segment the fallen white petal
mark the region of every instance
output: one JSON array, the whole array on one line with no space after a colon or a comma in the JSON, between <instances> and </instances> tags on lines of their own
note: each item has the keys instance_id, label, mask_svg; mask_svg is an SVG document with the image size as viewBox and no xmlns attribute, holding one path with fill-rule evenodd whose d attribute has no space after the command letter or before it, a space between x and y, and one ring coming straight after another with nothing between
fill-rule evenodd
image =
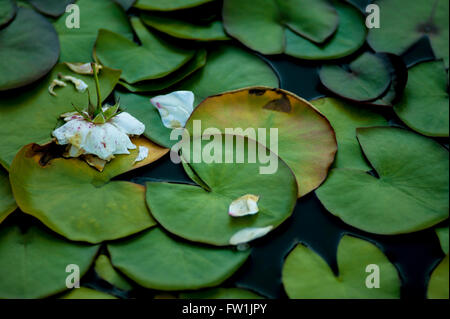
<instances>
[{"instance_id":1,"label":"fallen white petal","mask_svg":"<svg viewBox=\"0 0 450 319\"><path fill-rule=\"evenodd\" d=\"M166 95L157 96L151 99L151 103L157 108L159 112L164 126L171 129L184 127L186 123L193 111L194 100L195 98L194 94L190 91L177 91Z\"/></svg>"},{"instance_id":2,"label":"fallen white petal","mask_svg":"<svg viewBox=\"0 0 450 319\"><path fill-rule=\"evenodd\" d=\"M139 162L144 160L148 157L149 151L149 149L148 148L143 146L139 146L139 152L137 157L135 161L135 162Z\"/></svg>"},{"instance_id":3,"label":"fallen white petal","mask_svg":"<svg viewBox=\"0 0 450 319\"><path fill-rule=\"evenodd\" d=\"M61 79L66 80L72 82L75 86L76 90L80 92L84 92L88 87L88 85L83 81L72 76L61 76Z\"/></svg>"},{"instance_id":4,"label":"fallen white petal","mask_svg":"<svg viewBox=\"0 0 450 319\"><path fill-rule=\"evenodd\" d=\"M141 122L126 112L122 112L110 120L110 123L114 125L120 130L124 133L130 135L140 135L144 133L145 129L145 125Z\"/></svg>"},{"instance_id":5,"label":"fallen white petal","mask_svg":"<svg viewBox=\"0 0 450 319\"><path fill-rule=\"evenodd\" d=\"M49 93L54 96L58 96L57 95L54 91L55 87L59 86L64 87L66 86L66 83L57 79L54 79L51 83L48 89Z\"/></svg>"},{"instance_id":6,"label":"fallen white petal","mask_svg":"<svg viewBox=\"0 0 450 319\"><path fill-rule=\"evenodd\" d=\"M249 194L241 197L235 200L230 204L229 209L229 215L235 217L240 217L244 216L257 214L259 210L258 207L257 203L259 199L259 196Z\"/></svg>"},{"instance_id":7,"label":"fallen white petal","mask_svg":"<svg viewBox=\"0 0 450 319\"><path fill-rule=\"evenodd\" d=\"M239 231L232 236L229 241L230 245L237 245L246 243L258 238L265 236L268 233L273 229L273 226L269 225L271 226L263 227L252 227L243 229Z\"/></svg>"},{"instance_id":8,"label":"fallen white petal","mask_svg":"<svg viewBox=\"0 0 450 319\"><path fill-rule=\"evenodd\" d=\"M79 74L90 75L88 74L93 74L93 70L91 64L92 63L70 63L66 62L65 64L74 72ZM97 65L98 70L102 70L102 66L98 64Z\"/></svg>"}]
</instances>

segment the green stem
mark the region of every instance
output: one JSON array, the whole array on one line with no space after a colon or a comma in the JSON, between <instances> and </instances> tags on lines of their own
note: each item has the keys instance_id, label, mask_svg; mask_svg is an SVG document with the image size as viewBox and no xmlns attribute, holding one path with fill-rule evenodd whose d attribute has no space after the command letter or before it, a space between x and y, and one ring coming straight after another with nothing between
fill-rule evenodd
<instances>
[{"instance_id":1,"label":"green stem","mask_svg":"<svg viewBox=\"0 0 450 319\"><path fill-rule=\"evenodd\" d=\"M100 113L103 113L102 108L102 102L100 88L98 77L98 69L96 63L91 63L91 66L93 70L94 78L96 86L97 96L97 106L96 115Z\"/></svg>"}]
</instances>

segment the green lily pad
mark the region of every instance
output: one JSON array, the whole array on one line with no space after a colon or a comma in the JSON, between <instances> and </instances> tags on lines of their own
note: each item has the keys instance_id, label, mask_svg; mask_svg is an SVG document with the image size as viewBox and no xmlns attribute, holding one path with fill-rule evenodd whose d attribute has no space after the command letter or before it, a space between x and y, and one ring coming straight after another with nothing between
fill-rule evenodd
<instances>
[{"instance_id":1,"label":"green lily pad","mask_svg":"<svg viewBox=\"0 0 450 319\"><path fill-rule=\"evenodd\" d=\"M224 0L223 13L223 19L225 28L228 34L237 39L250 48L263 54L277 54L285 52L285 31L288 28L303 37L316 43L323 43L335 33L339 22L339 18L337 13L331 4L325 0L305 0L301 1L279 0L260 0L256 6L254 0Z\"/></svg>"},{"instance_id":2,"label":"green lily pad","mask_svg":"<svg viewBox=\"0 0 450 319\"><path fill-rule=\"evenodd\" d=\"M189 243L170 236L157 227L129 239L108 244L108 249L113 265L135 282L147 288L167 291L206 288L219 285L239 269L249 256L249 251L240 251L224 248L215 248Z\"/></svg>"},{"instance_id":3,"label":"green lily pad","mask_svg":"<svg viewBox=\"0 0 450 319\"><path fill-rule=\"evenodd\" d=\"M392 1L382 0L378 0L374 2L380 9L380 28L370 30L367 40L371 47L378 51L391 52L399 55L403 53L425 35L429 38L435 55L439 58L444 58L447 68L449 64L449 0L419 0L415 1L403 0Z\"/></svg>"},{"instance_id":4,"label":"green lily pad","mask_svg":"<svg viewBox=\"0 0 450 319\"><path fill-rule=\"evenodd\" d=\"M183 49L173 45L154 34L150 32L137 17L132 17L131 22L142 45L140 45L119 34L104 29L100 29L98 38L95 44L94 55L103 64L123 71L121 78L127 82L132 84L141 81L161 78L178 69L192 58L196 51Z\"/></svg>"},{"instance_id":5,"label":"green lily pad","mask_svg":"<svg viewBox=\"0 0 450 319\"><path fill-rule=\"evenodd\" d=\"M371 169L370 165L366 161L362 152L356 136L356 129L360 127L383 126L388 124L384 117L359 106L340 100L333 98L322 98L311 101L311 104L319 110L330 122L336 134L338 149L333 168L353 168L367 171Z\"/></svg>"},{"instance_id":6,"label":"green lily pad","mask_svg":"<svg viewBox=\"0 0 450 319\"><path fill-rule=\"evenodd\" d=\"M195 7L209 2L216 1L214 0L169 0L171 1L163 0L138 0L135 6L139 9L157 11L170 11L183 9Z\"/></svg>"},{"instance_id":7,"label":"green lily pad","mask_svg":"<svg viewBox=\"0 0 450 319\"><path fill-rule=\"evenodd\" d=\"M142 21L147 25L159 31L167 34L173 37L183 39L201 41L214 41L229 40L230 38L226 34L223 27L222 22L218 20L210 22L206 24L195 24L177 19L169 18L161 15L145 13L141 17Z\"/></svg>"},{"instance_id":8,"label":"green lily pad","mask_svg":"<svg viewBox=\"0 0 450 319\"><path fill-rule=\"evenodd\" d=\"M58 36L53 27L45 18L34 11L26 8L19 8L15 19L6 27L0 30L0 71L0 91L21 87L34 82L46 75L54 66L57 63L60 51Z\"/></svg>"},{"instance_id":9,"label":"green lily pad","mask_svg":"<svg viewBox=\"0 0 450 319\"><path fill-rule=\"evenodd\" d=\"M100 246L95 246L75 243L62 239L39 227L32 226L26 231L21 230L18 226L11 225L0 227L0 269L0 298L17 299L43 298L66 290L66 279L71 273L66 271L67 265L76 264L79 268L81 278L87 272Z\"/></svg>"},{"instance_id":10,"label":"green lily pad","mask_svg":"<svg viewBox=\"0 0 450 319\"><path fill-rule=\"evenodd\" d=\"M138 154L138 150L133 150L130 155L119 155L111 163L107 165L102 173L92 168L86 163L78 159L70 159L56 158L47 163L42 162L48 154L33 144L23 147L16 156L12 164L10 174L12 190L18 204L22 211L35 217L45 224L49 228L71 240L97 243L107 240L112 240L128 236L153 226L155 223L148 210L145 203L145 188L141 185L119 181L111 182L110 179L128 170L133 164Z\"/></svg>"},{"instance_id":11,"label":"green lily pad","mask_svg":"<svg viewBox=\"0 0 450 319\"><path fill-rule=\"evenodd\" d=\"M101 254L97 259L95 263L95 271L99 277L108 282L112 285L120 289L127 291L133 288L131 284L113 267L109 259L105 254Z\"/></svg>"},{"instance_id":12,"label":"green lily pad","mask_svg":"<svg viewBox=\"0 0 450 319\"><path fill-rule=\"evenodd\" d=\"M208 96L236 89L258 85L273 87L278 87L279 83L278 78L272 69L262 60L254 55L234 46L226 45L221 45L214 49L208 52L208 57L207 64L202 68L191 76L176 85L171 87L169 91L186 90L194 91L195 97L195 106L197 105ZM163 125L158 111L150 102L151 95L138 95L134 94L117 92L116 94L120 99L122 105L126 105L126 110L145 124L146 128L144 135L156 143L165 147L170 147L178 141L170 141L170 130ZM230 73L230 69L235 71Z\"/></svg>"},{"instance_id":13,"label":"green lily pad","mask_svg":"<svg viewBox=\"0 0 450 319\"><path fill-rule=\"evenodd\" d=\"M57 78L58 73L73 76L82 80L93 90L95 86L93 76L75 74L69 70L67 66L59 63L47 77L36 83L27 90L19 95L14 93L5 92L0 94L0 133L2 137L0 144L0 163L8 170L15 155L21 147L29 143L34 142L40 144L45 144L51 140L51 133L56 127L60 115L66 112L73 111L72 103L81 107L87 105L87 94L77 92L71 84L66 87L56 89L57 97L49 95L48 88L52 81ZM120 71L107 68L103 68L99 75L100 87L103 97L107 97L112 91L119 79L120 75ZM96 96L92 93L92 102L96 104Z\"/></svg>"},{"instance_id":14,"label":"green lily pad","mask_svg":"<svg viewBox=\"0 0 450 319\"><path fill-rule=\"evenodd\" d=\"M278 132L278 154L281 158L292 170L296 176L299 187L299 196L303 196L316 188L325 180L329 168L333 163L337 147L334 132L329 122L308 102L284 90L259 87L255 87L226 93L208 98L197 107L185 127L192 133L194 120L200 120L203 128L213 127L219 129L224 133L226 128L252 128L257 132L257 128L266 128L267 138L271 137L270 128L276 128Z\"/></svg>"},{"instance_id":15,"label":"green lily pad","mask_svg":"<svg viewBox=\"0 0 450 319\"><path fill-rule=\"evenodd\" d=\"M206 65L207 57L207 51L201 48L194 57L194 58L177 70L168 75L163 78L159 79L140 82L133 84L129 84L122 81L119 83L129 91L136 93L137 92L151 92L160 91L171 87L184 79Z\"/></svg>"},{"instance_id":16,"label":"green lily pad","mask_svg":"<svg viewBox=\"0 0 450 319\"><path fill-rule=\"evenodd\" d=\"M449 137L449 105L448 82L448 76L443 64L441 61L432 62L422 63L411 68L409 72L408 82L403 97L395 106L394 110L401 120L410 128L424 135L428 136Z\"/></svg>"},{"instance_id":17,"label":"green lily pad","mask_svg":"<svg viewBox=\"0 0 450 319\"><path fill-rule=\"evenodd\" d=\"M117 3L126 11L128 11L136 2L136 0L113 0Z\"/></svg>"},{"instance_id":18,"label":"green lily pad","mask_svg":"<svg viewBox=\"0 0 450 319\"><path fill-rule=\"evenodd\" d=\"M80 7L80 28L68 28L66 25L66 20L72 21L71 12L63 14L54 24L58 33L61 44L61 52L60 61L65 62L88 62L93 60L92 55L94 44L97 38L98 33L101 28L120 34L130 40L133 40L133 33L126 14L122 8L112 0L79 0L75 3Z\"/></svg>"},{"instance_id":19,"label":"green lily pad","mask_svg":"<svg viewBox=\"0 0 450 319\"><path fill-rule=\"evenodd\" d=\"M291 215L297 199L297 188L294 176L286 164L273 153L268 154L267 161L257 152L266 152L266 148L254 141L255 148L251 149L249 140L240 136L235 136L236 142L231 145L226 144L225 139L233 139L233 135L213 135L214 142L220 142L217 152L222 152L211 164L206 158L198 164L195 155L190 158L187 154L189 148L183 149L183 159L189 163L184 166L190 176L195 176L194 181L202 180L200 186L194 185L154 182L147 182L147 204L155 219L166 229L172 233L192 241L210 244L218 246L231 245L233 236L244 229L255 228L277 227ZM237 218L228 214L230 204L235 200L247 194L251 194L260 197L258 202L259 212L254 215ZM209 141L200 141L200 137L194 137L192 143L194 150L191 154L211 154L208 150ZM225 158L242 155L242 163L235 160L233 164L227 163ZM243 143L244 149L236 147L237 143ZM265 168L269 167L266 172L262 171L261 167ZM201 147L197 149L196 142ZM248 159L254 157L254 162Z\"/></svg>"},{"instance_id":20,"label":"green lily pad","mask_svg":"<svg viewBox=\"0 0 450 319\"><path fill-rule=\"evenodd\" d=\"M282 280L288 296L293 299L400 299L400 292L401 282L397 271L378 247L367 241L346 235L340 241L337 251L337 260L339 275L335 274L325 260L310 249L300 244L286 258L282 273ZM375 284L369 276L376 275L375 270L370 270L369 265L377 266L379 273L379 288L369 288L366 283Z\"/></svg>"},{"instance_id":21,"label":"green lily pad","mask_svg":"<svg viewBox=\"0 0 450 319\"><path fill-rule=\"evenodd\" d=\"M321 60L336 59L347 56L358 50L364 44L366 36L366 30L364 18L360 11L350 4L338 1L333 1L334 6L339 16L339 25L336 32L326 43L319 45L300 36L287 28L285 32L286 40L286 54L297 58L311 60Z\"/></svg>"},{"instance_id":22,"label":"green lily pad","mask_svg":"<svg viewBox=\"0 0 450 319\"><path fill-rule=\"evenodd\" d=\"M8 173L6 172L0 167L0 223L10 214L18 207L13 196L11 189Z\"/></svg>"},{"instance_id":23,"label":"green lily pad","mask_svg":"<svg viewBox=\"0 0 450 319\"><path fill-rule=\"evenodd\" d=\"M449 255L447 254L445 258L439 263L432 273L428 285L427 297L430 299L449 299Z\"/></svg>"},{"instance_id":24,"label":"green lily pad","mask_svg":"<svg viewBox=\"0 0 450 319\"><path fill-rule=\"evenodd\" d=\"M81 288L75 288L73 289L68 293L61 297L61 299L66 299L85 300L89 300L91 299L96 300L117 299L119 299L118 298L109 294L92 289L84 287L79 287Z\"/></svg>"},{"instance_id":25,"label":"green lily pad","mask_svg":"<svg viewBox=\"0 0 450 319\"><path fill-rule=\"evenodd\" d=\"M449 253L449 227L441 227L443 228L438 228L436 229L436 233L438 237L443 251L447 254Z\"/></svg>"},{"instance_id":26,"label":"green lily pad","mask_svg":"<svg viewBox=\"0 0 450 319\"><path fill-rule=\"evenodd\" d=\"M245 289L235 288L212 288L212 289L190 292L185 292L180 294L180 299L189 299L193 300L200 299L265 299L257 294Z\"/></svg>"},{"instance_id":27,"label":"green lily pad","mask_svg":"<svg viewBox=\"0 0 450 319\"><path fill-rule=\"evenodd\" d=\"M54 17L58 17L64 13L66 9L67 5L68 5L75 2L74 0L29 0L29 2L35 9L44 14L50 16Z\"/></svg>"},{"instance_id":28,"label":"green lily pad","mask_svg":"<svg viewBox=\"0 0 450 319\"><path fill-rule=\"evenodd\" d=\"M14 1L12 0L0 0L0 27L8 23L14 18L16 14L17 8Z\"/></svg>"},{"instance_id":29,"label":"green lily pad","mask_svg":"<svg viewBox=\"0 0 450 319\"><path fill-rule=\"evenodd\" d=\"M368 160L376 171L379 177L372 176L363 170L349 169L333 169L325 183L316 192L323 205L334 215L342 219L346 223L368 232L388 235L408 233L428 228L448 218L449 204L449 152L435 141L402 129L389 127L357 128L357 136L363 151Z\"/></svg>"},{"instance_id":30,"label":"green lily pad","mask_svg":"<svg viewBox=\"0 0 450 319\"><path fill-rule=\"evenodd\" d=\"M385 93L391 85L391 76L385 64L381 58L373 54L365 52L348 65L348 70L336 65L326 65L322 67L319 73L322 84L329 90L335 94L343 98L355 101L366 102L375 100Z\"/></svg>"}]
</instances>

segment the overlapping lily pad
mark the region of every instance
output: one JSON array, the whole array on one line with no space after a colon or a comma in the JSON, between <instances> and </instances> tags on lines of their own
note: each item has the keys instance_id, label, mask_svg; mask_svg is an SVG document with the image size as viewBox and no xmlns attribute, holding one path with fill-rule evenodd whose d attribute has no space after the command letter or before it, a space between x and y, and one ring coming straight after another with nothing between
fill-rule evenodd
<instances>
[{"instance_id":1,"label":"overlapping lily pad","mask_svg":"<svg viewBox=\"0 0 450 319\"><path fill-rule=\"evenodd\" d=\"M449 299L449 255L447 254L445 258L439 263L432 273L428 285L427 297L430 299Z\"/></svg>"},{"instance_id":2,"label":"overlapping lily pad","mask_svg":"<svg viewBox=\"0 0 450 319\"><path fill-rule=\"evenodd\" d=\"M400 298L400 292L401 282L396 269L377 246L364 240L349 236L344 236L340 241L337 252L337 261L339 273L335 274L325 260L310 249L300 244L289 254L283 267L282 280L288 296L293 299L395 299ZM370 277L371 273L379 277L379 287L370 288L366 285L376 285L376 279L372 280ZM375 266L376 271L368 266Z\"/></svg>"},{"instance_id":3,"label":"overlapping lily pad","mask_svg":"<svg viewBox=\"0 0 450 319\"><path fill-rule=\"evenodd\" d=\"M186 128L192 133L194 120L200 120L203 128L215 127L224 132L226 128L254 129L257 133L258 128L266 128L267 140L271 135L270 128L278 129L278 154L294 172L299 186L299 196L303 196L318 187L325 180L329 168L333 162L337 147L334 132L329 122L306 101L284 90L259 87L248 88L210 97L198 106L187 123ZM262 140L267 146L268 143Z\"/></svg>"},{"instance_id":4,"label":"overlapping lily pad","mask_svg":"<svg viewBox=\"0 0 450 319\"><path fill-rule=\"evenodd\" d=\"M54 17L58 17L64 13L66 9L67 5L68 5L75 2L75 0L29 0L29 1L34 8L35 8L40 12L46 15Z\"/></svg>"},{"instance_id":5,"label":"overlapping lily pad","mask_svg":"<svg viewBox=\"0 0 450 319\"><path fill-rule=\"evenodd\" d=\"M274 72L266 63L256 56L241 49L234 46L226 45L222 45L208 52L207 65L183 81L170 88L170 91L183 90L189 90L194 92L195 96L195 105L197 105L208 96L231 90L258 85L273 87L278 87L279 83L278 78ZM128 112L143 122L146 126L145 136L156 143L165 147L170 147L178 141L170 140L170 130L163 125L158 111L150 102L151 95L139 95L127 93L117 92L117 96L125 107Z\"/></svg>"},{"instance_id":6,"label":"overlapping lily pad","mask_svg":"<svg viewBox=\"0 0 450 319\"><path fill-rule=\"evenodd\" d=\"M449 253L449 227L441 227L443 228L438 228L436 229L436 233L439 239L443 252L447 254Z\"/></svg>"},{"instance_id":7,"label":"overlapping lily pad","mask_svg":"<svg viewBox=\"0 0 450 319\"><path fill-rule=\"evenodd\" d=\"M321 98L316 100L311 101L311 104L319 110L330 122L336 134L338 146L338 150L334 164L334 168L350 168L359 169L367 171L371 169L364 157L356 136L356 129L360 127L382 126L388 124L383 116L356 105L333 98Z\"/></svg>"},{"instance_id":8,"label":"overlapping lily pad","mask_svg":"<svg viewBox=\"0 0 450 319\"><path fill-rule=\"evenodd\" d=\"M403 0L392 1L386 0L378 0L374 2L380 9L380 28L375 28L371 29L368 35L368 43L377 51L391 52L399 55L403 53L421 38L426 35L430 40L435 55L439 58L444 58L447 68L449 64L449 1L445 0L419 0L415 1Z\"/></svg>"},{"instance_id":9,"label":"overlapping lily pad","mask_svg":"<svg viewBox=\"0 0 450 319\"><path fill-rule=\"evenodd\" d=\"M257 294L245 289L235 288L213 288L211 289L204 290L193 292L185 292L180 294L180 298L185 299L195 299L193 300L200 299L265 299Z\"/></svg>"},{"instance_id":10,"label":"overlapping lily pad","mask_svg":"<svg viewBox=\"0 0 450 319\"><path fill-rule=\"evenodd\" d=\"M7 26L0 30L0 91L21 87L36 81L46 75L58 61L60 47L57 33L51 24L42 16L31 9L25 8L19 8L15 19Z\"/></svg>"},{"instance_id":11,"label":"overlapping lily pad","mask_svg":"<svg viewBox=\"0 0 450 319\"><path fill-rule=\"evenodd\" d=\"M409 76L407 85L403 97L395 106L394 110L401 120L412 129L424 135L430 136L445 137L449 137L449 105L448 82L448 76L443 64L441 61L437 61L418 64L409 70Z\"/></svg>"},{"instance_id":12,"label":"overlapping lily pad","mask_svg":"<svg viewBox=\"0 0 450 319\"><path fill-rule=\"evenodd\" d=\"M60 61L65 62L88 62L92 61L92 52L99 30L103 28L115 33L117 33L131 40L133 39L133 32L129 23L128 18L124 11L118 4L111 0L79 0L75 3L79 6L80 12L80 28L68 28L66 24L67 20L71 24L73 19L72 12L64 13L54 24L59 36L61 44L61 52Z\"/></svg>"},{"instance_id":13,"label":"overlapping lily pad","mask_svg":"<svg viewBox=\"0 0 450 319\"><path fill-rule=\"evenodd\" d=\"M46 149L30 144L21 149L12 163L10 174L12 189L17 202L22 211L39 219L49 228L71 240L95 243L125 237L156 225L145 204L145 190L143 186L127 182L116 181L110 183L110 179L131 169L138 154L138 150L133 150L130 155L120 155L105 167L104 171L100 173L81 160L57 158L46 163L48 153Z\"/></svg>"},{"instance_id":14,"label":"overlapping lily pad","mask_svg":"<svg viewBox=\"0 0 450 319\"><path fill-rule=\"evenodd\" d=\"M14 225L0 226L0 266L2 270L0 274L0 298L12 298L25 299L46 297L66 290L66 278L71 274L65 270L68 265L74 264L79 267L80 277L87 272L96 254L99 247L70 242L60 238L51 233L36 226L24 229Z\"/></svg>"},{"instance_id":15,"label":"overlapping lily pad","mask_svg":"<svg viewBox=\"0 0 450 319\"><path fill-rule=\"evenodd\" d=\"M172 233L192 241L221 246L233 244L234 235L245 229L256 228L275 228L290 216L295 205L298 191L295 178L288 166L273 153L266 154L267 149L255 141L240 136L226 135L218 135L211 136L210 141L201 140L202 136L194 136L191 144L183 148L182 156L185 161L185 169L194 182L199 182L199 185L194 185L154 182L147 182L147 204L156 220L166 229ZM258 206L260 211L254 215L236 218L229 215L229 206L235 200L247 194L252 194L259 197ZM206 156L214 156L211 160Z\"/></svg>"},{"instance_id":16,"label":"overlapping lily pad","mask_svg":"<svg viewBox=\"0 0 450 319\"><path fill-rule=\"evenodd\" d=\"M131 84L141 81L161 78L178 69L193 57L195 51L185 49L172 45L148 30L137 17L132 17L131 22L142 45L140 45L119 34L101 28L95 45L94 56L103 64L123 71L121 78Z\"/></svg>"},{"instance_id":17,"label":"overlapping lily pad","mask_svg":"<svg viewBox=\"0 0 450 319\"><path fill-rule=\"evenodd\" d=\"M127 291L132 289L132 285L113 267L109 259L105 254L101 254L97 259L95 263L95 271L98 276L112 285L120 289Z\"/></svg>"},{"instance_id":18,"label":"overlapping lily pad","mask_svg":"<svg viewBox=\"0 0 450 319\"><path fill-rule=\"evenodd\" d=\"M209 2L216 1L214 0L169 0L171 1L163 0L138 0L134 7L145 10L160 11L170 11L183 9L195 7Z\"/></svg>"},{"instance_id":19,"label":"overlapping lily pad","mask_svg":"<svg viewBox=\"0 0 450 319\"><path fill-rule=\"evenodd\" d=\"M10 22L15 16L17 8L14 1L12 0L0 0L0 27Z\"/></svg>"},{"instance_id":20,"label":"overlapping lily pad","mask_svg":"<svg viewBox=\"0 0 450 319\"><path fill-rule=\"evenodd\" d=\"M48 92L48 88L53 80L56 79L59 73L73 76L82 80L93 90L95 86L94 80L92 76L75 74L68 69L66 65L60 64L55 67L49 75L19 95L5 92L0 94L0 134L2 138L0 142L0 164L8 169L15 155L21 147L32 142L40 144L45 144L51 140L51 133L56 127L60 115L66 112L73 111L72 103L81 107L87 106L87 94L77 92L73 86L69 85L66 87L56 89L57 97L53 96ZM103 68L99 75L100 87L103 97L107 97L112 91L119 79L120 75L120 71L107 68ZM92 102L96 105L96 96L92 95Z\"/></svg>"},{"instance_id":21,"label":"overlapping lily pad","mask_svg":"<svg viewBox=\"0 0 450 319\"><path fill-rule=\"evenodd\" d=\"M368 232L388 235L414 232L430 227L448 218L449 204L449 155L447 150L433 140L399 128L380 127L357 129L357 136L363 151L368 160L376 171L379 177L370 175L363 170L349 169L333 169L325 183L316 192L321 202L331 213L340 218L346 223Z\"/></svg>"},{"instance_id":22,"label":"overlapping lily pad","mask_svg":"<svg viewBox=\"0 0 450 319\"><path fill-rule=\"evenodd\" d=\"M223 8L223 19L225 28L228 34L237 39L250 48L263 54L276 54L283 53L285 49L285 32L288 28L301 36L316 43L322 43L334 34L337 28L339 21L338 14L330 3L324 0L305 0L298 2L286 0L260 0L256 6L254 0L225 0Z\"/></svg>"},{"instance_id":23,"label":"overlapping lily pad","mask_svg":"<svg viewBox=\"0 0 450 319\"><path fill-rule=\"evenodd\" d=\"M108 244L108 249L113 265L135 282L147 288L169 291L213 287L220 284L234 273L245 262L249 255L249 251L244 252L223 248L215 248L193 244L171 237L159 228L154 228L133 238Z\"/></svg>"},{"instance_id":24,"label":"overlapping lily pad","mask_svg":"<svg viewBox=\"0 0 450 319\"><path fill-rule=\"evenodd\" d=\"M375 100L385 93L391 85L391 76L382 59L376 55L366 52L357 58L345 68L337 65L326 65L322 67L319 73L322 84L333 93L344 98L356 101L366 102Z\"/></svg>"},{"instance_id":25,"label":"overlapping lily pad","mask_svg":"<svg viewBox=\"0 0 450 319\"><path fill-rule=\"evenodd\" d=\"M1 167L0 170L0 223L11 213L17 208L17 205L14 198L12 193L8 175Z\"/></svg>"},{"instance_id":26,"label":"overlapping lily pad","mask_svg":"<svg viewBox=\"0 0 450 319\"><path fill-rule=\"evenodd\" d=\"M324 60L340 58L351 54L356 51L364 44L366 36L366 28L364 22L364 18L359 10L347 3L339 1L332 1L339 16L339 25L336 32L326 43L319 45L309 40L298 35L287 28L285 32L286 40L286 46L285 53L294 57L309 60Z\"/></svg>"},{"instance_id":27,"label":"overlapping lily pad","mask_svg":"<svg viewBox=\"0 0 450 319\"><path fill-rule=\"evenodd\" d=\"M80 287L72 290L60 298L64 299L87 300L91 299L95 300L114 299L118 299L118 298L109 294L102 292L89 288L84 287Z\"/></svg>"},{"instance_id":28,"label":"overlapping lily pad","mask_svg":"<svg viewBox=\"0 0 450 319\"><path fill-rule=\"evenodd\" d=\"M121 5L124 10L127 11L135 4L137 0L113 0L116 2L120 5Z\"/></svg>"}]
</instances>

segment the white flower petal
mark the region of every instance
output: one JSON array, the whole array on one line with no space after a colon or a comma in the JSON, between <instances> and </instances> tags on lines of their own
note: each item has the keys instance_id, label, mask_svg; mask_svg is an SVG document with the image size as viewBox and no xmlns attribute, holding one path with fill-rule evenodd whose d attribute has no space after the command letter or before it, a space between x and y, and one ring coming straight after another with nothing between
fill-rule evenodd
<instances>
[{"instance_id":1,"label":"white flower petal","mask_svg":"<svg viewBox=\"0 0 450 319\"><path fill-rule=\"evenodd\" d=\"M92 63L66 63L68 62L64 63L74 72L79 74L90 75L88 74L93 74L93 70L91 64ZM102 70L102 66L98 64L97 65L98 70Z\"/></svg>"},{"instance_id":2,"label":"white flower petal","mask_svg":"<svg viewBox=\"0 0 450 319\"><path fill-rule=\"evenodd\" d=\"M57 95L54 91L55 87L59 86L64 87L66 86L66 83L57 79L54 79L51 83L48 89L49 93L54 96L58 96Z\"/></svg>"},{"instance_id":3,"label":"white flower petal","mask_svg":"<svg viewBox=\"0 0 450 319\"><path fill-rule=\"evenodd\" d=\"M88 87L88 85L83 81L74 77L70 76L61 76L61 79L66 80L72 82L75 86L76 90L80 92L84 92Z\"/></svg>"},{"instance_id":4,"label":"white flower petal","mask_svg":"<svg viewBox=\"0 0 450 319\"><path fill-rule=\"evenodd\" d=\"M251 241L257 238L263 237L273 229L272 225L265 227L252 227L243 229L239 231L232 236L229 241L230 245L237 245L246 243Z\"/></svg>"},{"instance_id":5,"label":"white flower petal","mask_svg":"<svg viewBox=\"0 0 450 319\"><path fill-rule=\"evenodd\" d=\"M110 123L114 125L120 130L124 133L130 135L140 135L144 133L145 129L145 125L141 122L126 112L122 112L110 120Z\"/></svg>"},{"instance_id":6,"label":"white flower petal","mask_svg":"<svg viewBox=\"0 0 450 319\"><path fill-rule=\"evenodd\" d=\"M144 160L148 157L149 151L149 149L148 148L143 146L139 146L139 152L137 157L135 161L135 162L139 162Z\"/></svg>"},{"instance_id":7,"label":"white flower petal","mask_svg":"<svg viewBox=\"0 0 450 319\"><path fill-rule=\"evenodd\" d=\"M229 215L235 217L240 217L244 216L257 214L259 210L257 203L259 199L259 196L253 195L251 194L247 194L235 200L230 204L229 209Z\"/></svg>"},{"instance_id":8,"label":"white flower petal","mask_svg":"<svg viewBox=\"0 0 450 319\"><path fill-rule=\"evenodd\" d=\"M191 91L177 91L166 95L156 96L150 100L153 105L157 108L159 112L164 126L171 129L175 128L184 127L188 119L193 112L193 108L195 96Z\"/></svg>"}]
</instances>

